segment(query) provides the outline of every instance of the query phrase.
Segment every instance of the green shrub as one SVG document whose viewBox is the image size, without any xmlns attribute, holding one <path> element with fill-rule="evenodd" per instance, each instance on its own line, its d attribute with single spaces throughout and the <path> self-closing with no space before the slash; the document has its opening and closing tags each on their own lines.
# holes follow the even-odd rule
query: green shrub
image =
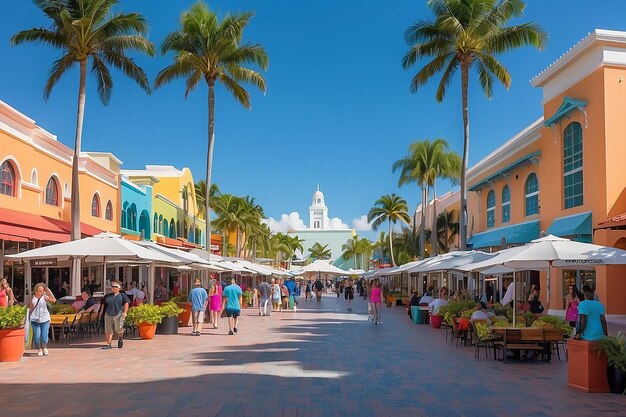
<svg viewBox="0 0 626 417">
<path fill-rule="evenodd" d="M 569 336 L 572 332 L 572 328 L 569 324 L 569 322 L 556 316 L 545 315 L 547 316 L 541 316 L 534 322 L 540 321 L 549 324 L 553 326 L 553 328 L 561 330 L 565 334 L 563 335 Z"/>
<path fill-rule="evenodd" d="M 6 330 L 7 329 L 17 329 L 23 327 L 25 322 L 27 311 L 27 306 L 16 306 L 18 305 L 0 308 L 0 329 Z"/>
<path fill-rule="evenodd" d="M 176 316 L 184 311 L 183 309 L 179 308 L 175 302 L 170 301 L 161 304 L 160 307 L 163 317 L 169 317 Z"/>
<path fill-rule="evenodd" d="M 188 302 L 188 294 L 179 294 L 178 296 L 174 296 L 170 298 L 170 301 L 173 302 Z"/>
<path fill-rule="evenodd" d="M 452 300 L 445 306 L 440 307 L 438 311 L 438 315 L 442 315 L 447 322 L 451 325 L 455 317 L 461 317 L 462 311 L 466 310 L 470 310 L 476 307 L 476 303 L 473 301 L 458 301 Z"/>
<path fill-rule="evenodd" d="M 160 323 L 164 315 L 161 309 L 158 305 L 148 304 L 143 304 L 136 307 L 129 308 L 126 319 L 128 323 L 136 325 L 144 323 L 155 325 Z"/>
</svg>

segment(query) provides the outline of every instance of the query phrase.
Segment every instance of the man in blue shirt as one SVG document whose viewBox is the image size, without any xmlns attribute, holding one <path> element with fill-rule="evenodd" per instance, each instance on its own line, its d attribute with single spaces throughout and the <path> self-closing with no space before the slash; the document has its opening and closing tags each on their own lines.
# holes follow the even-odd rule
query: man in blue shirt
<svg viewBox="0 0 626 417">
<path fill-rule="evenodd" d="M 235 279 L 231 277 L 231 284 L 224 288 L 223 293 L 223 299 L 222 310 L 225 310 L 228 322 L 229 330 L 229 335 L 237 334 L 238 316 L 239 318 L 242 302 L 242 290 L 236 283 Z"/>
<path fill-rule="evenodd" d="M 592 289 L 588 287 L 583 290 L 585 298 L 578 306 L 578 313 L 580 320 L 580 328 L 576 334 L 575 339 L 581 339 L 591 341 L 601 340 L 608 335 L 607 325 L 605 317 L 605 310 L 602 304 L 598 301 L 594 301 L 594 293 Z"/>
<path fill-rule="evenodd" d="M 289 301 L 288 306 L 294 306 L 294 301 L 293 303 L 294 297 L 294 292 L 296 285 L 296 283 L 293 277 L 289 277 L 285 285 L 287 287 L 289 294 Z"/>
<path fill-rule="evenodd" d="M 201 280 L 197 278 L 194 281 L 194 288 L 190 292 L 189 296 L 189 300 L 192 305 L 192 325 L 193 323 L 192 335 L 200 336 L 200 313 L 206 311 L 208 296 L 207 291 L 201 287 Z"/>
</svg>

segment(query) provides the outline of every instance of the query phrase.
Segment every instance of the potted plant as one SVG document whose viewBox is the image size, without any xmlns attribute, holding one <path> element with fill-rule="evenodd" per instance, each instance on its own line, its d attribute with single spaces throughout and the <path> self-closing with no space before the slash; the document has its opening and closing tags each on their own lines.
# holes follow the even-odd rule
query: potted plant
<svg viewBox="0 0 626 417">
<path fill-rule="evenodd" d="M 72 314 L 76 312 L 76 311 L 73 306 L 68 304 L 55 303 L 53 304 L 49 304 L 49 308 L 50 314 Z"/>
<path fill-rule="evenodd" d="M 244 306 L 249 307 L 253 306 L 252 305 L 252 299 L 253 295 L 252 291 L 251 291 L 247 289 L 243 292 L 242 297 L 244 305 Z"/>
<path fill-rule="evenodd" d="M 184 311 L 183 309 L 179 308 L 175 302 L 170 301 L 161 304 L 160 307 L 163 318 L 161 322 L 157 325 L 156 334 L 169 335 L 173 335 L 178 333 L 179 321 L 178 315 Z"/>
<path fill-rule="evenodd" d="M 184 310 L 178 314 L 179 324 L 182 327 L 188 327 L 191 318 L 192 310 L 192 304 L 188 300 L 188 294 L 181 294 L 170 299 L 171 302 L 175 302 L 179 308 Z"/>
<path fill-rule="evenodd" d="M 130 308 L 127 314 L 126 321 L 129 323 L 137 326 L 139 331 L 140 337 L 143 339 L 152 339 L 155 334 L 157 324 L 162 321 L 163 315 L 161 309 L 158 305 L 148 304 L 143 304 L 139 306 Z"/>
<path fill-rule="evenodd" d="M 598 342 L 598 349 L 602 352 L 606 354 L 607 360 L 607 377 L 610 391 L 614 393 L 626 395 L 626 335 L 621 331 L 615 336 L 608 336 Z"/>
<path fill-rule="evenodd" d="M 27 310 L 27 306 L 9 306 L 11 307 L 0 308 L 0 362 L 16 362 L 20 360 L 24 352 L 25 338 L 25 322 Z"/>
</svg>

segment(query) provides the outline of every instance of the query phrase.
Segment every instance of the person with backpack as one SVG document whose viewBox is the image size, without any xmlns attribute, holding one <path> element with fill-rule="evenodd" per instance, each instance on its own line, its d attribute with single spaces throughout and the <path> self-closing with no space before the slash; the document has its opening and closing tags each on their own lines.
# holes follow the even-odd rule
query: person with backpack
<svg viewBox="0 0 626 417">
<path fill-rule="evenodd" d="M 314 287 L 316 294 L 316 298 L 319 303 L 321 301 L 322 293 L 324 286 L 319 277 L 315 280 Z"/>
</svg>

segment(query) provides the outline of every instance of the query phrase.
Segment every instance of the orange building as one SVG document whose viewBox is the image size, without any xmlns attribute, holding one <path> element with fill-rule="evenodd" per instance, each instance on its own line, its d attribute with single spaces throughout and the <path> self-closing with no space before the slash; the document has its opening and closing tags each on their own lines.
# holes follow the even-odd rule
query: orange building
<svg viewBox="0 0 626 417">
<path fill-rule="evenodd" d="M 71 186 L 71 170 L 73 150 L 57 141 L 56 137 L 39 126 L 31 119 L 0 100 L 0 260 L 3 266 L 3 276 L 8 279 L 19 300 L 23 302 L 25 265 L 8 259 L 3 256 L 45 245 L 70 240 Z M 80 156 L 79 175 L 81 198 L 81 231 L 84 236 L 89 236 L 105 231 L 119 233 L 120 200 L 119 173 L 121 162 L 110 153 L 85 153 Z M 51 283 L 56 279 L 69 282 L 69 264 L 59 264 L 52 267 L 32 268 L 32 278 L 34 283 L 41 281 Z"/>
<path fill-rule="evenodd" d="M 626 141 L 623 136 L 626 129 L 626 119 L 623 115 L 626 105 L 626 32 L 595 30 L 531 81 L 532 85 L 543 89 L 543 116 L 509 140 L 470 169 L 468 173 L 468 242 L 474 249 L 499 248 L 525 243 L 544 234 L 552 234 L 577 240 L 626 249 L 626 226 L 615 219 L 626 212 L 626 170 L 623 159 L 626 154 Z M 588 270 L 551 270 L 550 299 L 548 299 L 546 273 L 527 272 L 525 282 L 540 285 L 542 302 L 551 310 L 563 310 L 568 285 L 589 285 L 595 289 L 608 314 L 626 314 L 626 266 L 611 266 Z"/>
</svg>

